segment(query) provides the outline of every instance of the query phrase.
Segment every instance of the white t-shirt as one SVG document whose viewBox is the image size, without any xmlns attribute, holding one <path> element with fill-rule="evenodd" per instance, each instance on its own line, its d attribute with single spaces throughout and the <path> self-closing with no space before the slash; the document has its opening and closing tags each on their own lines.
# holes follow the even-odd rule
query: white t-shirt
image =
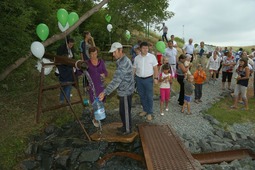
<svg viewBox="0 0 255 170">
<path fill-rule="evenodd" d="M 156 55 L 150 54 L 152 53 L 147 53 L 147 55 L 145 56 L 143 56 L 140 54 L 135 57 L 133 67 L 134 68 L 136 69 L 136 73 L 135 71 L 136 76 L 141 77 L 145 77 L 152 76 L 154 72 L 153 67 L 158 65 L 158 62 L 155 56 Z"/>
<path fill-rule="evenodd" d="M 168 59 L 169 64 L 171 65 L 176 64 L 176 60 L 177 52 L 176 48 L 172 48 L 172 49 L 168 47 L 168 48 L 165 49 L 165 55 Z"/>
<path fill-rule="evenodd" d="M 171 40 L 173 41 L 173 46 L 176 47 L 177 46 L 177 42 L 175 40 Z"/>
<path fill-rule="evenodd" d="M 160 83 L 160 88 L 170 88 L 170 85 L 169 80 L 164 80 L 164 81 Z M 166 74 L 163 72 L 159 75 L 163 78 L 162 79 L 166 77 L 169 77 L 170 79 L 171 75 L 170 73 Z"/>
<path fill-rule="evenodd" d="M 221 61 L 220 56 L 219 58 L 217 54 L 216 59 L 213 58 L 213 56 L 210 57 L 207 64 L 206 68 L 209 68 L 209 70 L 218 70 L 219 66 L 220 68 L 220 63 Z"/>
<path fill-rule="evenodd" d="M 185 44 L 185 46 L 183 48 L 184 51 L 185 49 L 186 53 L 191 54 L 193 54 L 194 50 L 194 45 L 192 44 Z"/>
</svg>

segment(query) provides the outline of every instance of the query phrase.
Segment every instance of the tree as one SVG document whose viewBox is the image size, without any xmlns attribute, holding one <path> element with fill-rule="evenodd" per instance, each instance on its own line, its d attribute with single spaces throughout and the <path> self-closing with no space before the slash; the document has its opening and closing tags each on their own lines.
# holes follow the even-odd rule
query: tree
<svg viewBox="0 0 255 170">
<path fill-rule="evenodd" d="M 173 16 L 173 12 L 167 11 L 169 5 L 168 0 L 147 1 L 143 0 L 138 1 L 136 0 L 101 0 L 103 1 L 95 0 L 72 0 L 68 1 L 62 0 L 14 0 L 12 1 L 4 0 L 0 2 L 0 6 L 2 22 L 0 24 L 0 36 L 1 40 L 0 44 L 3 49 L 0 54 L 1 58 L 6 57 L 8 60 L 1 59 L 0 62 L 0 81 L 6 78 L 6 76 L 23 63 L 31 56 L 30 47 L 32 41 L 39 40 L 35 33 L 36 26 L 40 23 L 46 22 L 50 29 L 50 34 L 48 39 L 43 44 L 46 48 L 57 41 L 63 39 L 68 35 L 73 32 L 79 35 L 85 30 L 90 30 L 96 38 L 97 45 L 104 46 L 108 41 L 108 37 L 106 27 L 106 22 L 104 18 L 105 14 L 109 14 L 113 17 L 111 23 L 114 29 L 114 39 L 121 39 L 125 30 L 143 30 L 146 24 L 157 24 Z M 82 15 L 76 24 L 75 24 L 63 33 L 59 33 L 57 26 L 56 11 L 60 8 L 64 8 L 70 11 L 74 11 L 81 15 Z M 108 3 L 108 5 L 102 9 L 103 6 Z M 6 67 L 3 67 L 4 64 L 10 66 Z M 84 23 L 87 18 L 89 22 Z M 92 15 L 97 12 L 97 15 Z M 84 11 L 87 11 L 84 15 Z"/>
<path fill-rule="evenodd" d="M 64 32 L 59 34 L 56 34 L 49 38 L 42 44 L 46 47 L 50 45 L 59 40 L 63 39 L 74 30 L 83 22 L 89 17 L 96 12 L 100 10 L 99 9 L 107 3 L 110 1 L 108 0 L 104 0 L 102 1 L 94 7 L 88 11 L 81 17 L 80 18 L 74 25 Z M 26 57 L 19 58 L 16 62 L 8 67 L 4 72 L 0 74 L 0 81 L 4 79 L 10 72 L 17 68 L 31 56 L 31 52 L 29 52 L 26 56 Z M 20 0 L 15 0 L 18 1 Z"/>
<path fill-rule="evenodd" d="M 112 22 L 115 27 L 119 29 L 117 32 L 121 33 L 126 32 L 123 30 L 130 30 L 135 29 L 140 30 L 144 30 L 144 29 L 148 23 L 155 25 L 156 25 L 167 19 L 171 18 L 174 14 L 166 9 L 169 7 L 169 1 L 167 0 L 148 1 L 144 0 L 137 1 L 135 0 L 124 0 L 120 1 L 116 0 L 111 0 L 108 4 L 108 10 L 109 14 L 113 17 Z M 118 37 L 121 35 L 117 35 Z"/>
</svg>

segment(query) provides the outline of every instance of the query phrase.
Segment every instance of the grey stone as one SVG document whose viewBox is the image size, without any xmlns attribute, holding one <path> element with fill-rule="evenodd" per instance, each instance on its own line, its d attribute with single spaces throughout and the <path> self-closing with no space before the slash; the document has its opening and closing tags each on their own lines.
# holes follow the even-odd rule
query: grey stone
<svg viewBox="0 0 255 170">
<path fill-rule="evenodd" d="M 241 165 L 239 161 L 237 160 L 235 160 L 233 161 L 229 164 L 237 169 L 241 169 Z"/>
<path fill-rule="evenodd" d="M 50 155 L 52 154 L 46 153 L 42 152 L 44 153 L 40 153 L 41 157 L 40 165 L 40 169 L 46 169 L 44 170 L 48 169 L 46 170 L 51 169 L 52 169 L 54 160 L 52 156 Z"/>
<path fill-rule="evenodd" d="M 247 139 L 254 141 L 255 141 L 255 136 L 247 136 Z"/>
<path fill-rule="evenodd" d="M 64 169 L 68 169 L 69 166 L 70 168 L 70 161 L 69 156 L 65 155 L 66 156 L 60 156 L 56 158 L 56 167 L 59 168 Z"/>
<path fill-rule="evenodd" d="M 212 151 L 212 148 L 210 144 L 203 140 L 199 140 L 198 146 L 199 145 L 201 147 L 201 151 L 203 152 L 207 152 Z"/>
<path fill-rule="evenodd" d="M 231 132 L 227 131 L 229 132 L 225 132 L 224 135 L 224 137 L 228 138 L 235 141 L 237 140 L 237 137 L 235 133 Z"/>
<path fill-rule="evenodd" d="M 54 133 L 55 129 L 56 129 L 55 125 L 52 124 L 48 126 L 44 129 L 44 131 L 46 134 L 47 135 Z"/>
<path fill-rule="evenodd" d="M 84 139 L 74 138 L 71 143 L 72 146 L 76 148 L 82 147 L 87 144 L 85 143 Z"/>
<path fill-rule="evenodd" d="M 217 119 L 213 118 L 211 121 L 211 124 L 218 125 L 220 125 L 220 123 Z"/>
<path fill-rule="evenodd" d="M 88 151 L 83 151 L 79 157 L 78 160 L 80 162 L 87 162 L 85 161 L 90 162 L 96 162 L 94 161 L 98 160 L 100 153 L 100 151 L 98 150 L 92 150 Z"/>
<path fill-rule="evenodd" d="M 39 163 L 35 161 L 31 160 L 26 160 L 22 162 L 20 166 L 22 170 L 32 170 L 38 167 L 39 167 Z"/>
<path fill-rule="evenodd" d="M 226 144 L 227 149 L 228 148 L 232 148 L 233 146 L 233 144 L 228 141 L 223 140 L 224 144 Z"/>
<path fill-rule="evenodd" d="M 81 148 L 77 148 L 73 149 L 73 150 L 70 155 L 70 159 L 72 165 L 73 164 L 77 161 L 78 156 L 81 154 L 82 150 Z"/>
<path fill-rule="evenodd" d="M 221 140 L 223 139 L 218 136 L 215 135 L 211 136 L 213 135 L 209 135 L 205 138 L 209 141 L 211 142 L 215 141 L 213 142 L 223 141 Z"/>
<path fill-rule="evenodd" d="M 34 154 L 38 151 L 36 150 L 38 149 L 34 150 L 34 144 L 33 143 L 29 143 L 25 151 L 25 154 L 29 155 Z"/>
<path fill-rule="evenodd" d="M 227 149 L 227 145 L 223 143 L 215 142 L 210 142 L 210 144 L 213 150 L 218 151 L 223 151 Z"/>
<path fill-rule="evenodd" d="M 248 140 L 242 139 L 238 140 L 237 142 L 241 147 L 245 148 L 254 149 L 255 147 L 254 143 L 251 143 L 253 142 Z"/>
<path fill-rule="evenodd" d="M 250 157 L 249 157 L 239 160 L 239 162 L 241 166 L 242 168 L 243 166 L 243 170 L 244 169 L 247 170 L 245 169 L 251 170 L 255 169 L 255 161 L 251 159 L 253 158 Z"/>
<path fill-rule="evenodd" d="M 51 143 L 47 142 L 45 143 L 43 143 L 42 147 L 41 147 L 43 151 L 48 151 L 46 152 L 52 153 L 53 151 L 53 147 Z"/>
<path fill-rule="evenodd" d="M 214 134 L 220 137 L 221 138 L 225 137 L 224 136 L 224 131 L 221 129 L 217 130 L 216 130 Z"/>
<path fill-rule="evenodd" d="M 247 136 L 244 134 L 237 132 L 236 134 L 238 138 L 245 139 L 247 139 Z"/>
<path fill-rule="evenodd" d="M 240 145 L 236 144 L 232 146 L 232 149 L 240 149 L 242 147 Z"/>
<path fill-rule="evenodd" d="M 52 144 L 54 148 L 58 148 L 65 147 L 68 139 L 66 138 L 60 137 L 55 138 L 52 142 Z"/>
<path fill-rule="evenodd" d="M 80 164 L 78 170 L 100 170 L 100 168 L 96 166 L 94 166 L 86 162 L 84 162 Z"/>
</svg>

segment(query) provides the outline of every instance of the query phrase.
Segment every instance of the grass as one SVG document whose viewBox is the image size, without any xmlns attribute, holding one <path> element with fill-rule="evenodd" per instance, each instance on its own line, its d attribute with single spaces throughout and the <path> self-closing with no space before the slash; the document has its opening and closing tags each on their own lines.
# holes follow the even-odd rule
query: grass
<svg viewBox="0 0 255 170">
<path fill-rule="evenodd" d="M 225 98 L 213 105 L 214 106 L 210 108 L 207 113 L 208 114 L 212 115 L 212 116 L 223 124 L 229 124 L 231 125 L 235 123 L 241 123 L 248 122 L 255 123 L 255 102 L 255 98 L 250 98 L 248 101 L 249 105 L 249 109 L 248 111 L 240 109 L 244 107 L 241 103 L 237 106 L 240 108 L 236 109 L 231 109 L 230 106 L 233 105 L 233 98 L 231 97 L 227 97 Z"/>
</svg>

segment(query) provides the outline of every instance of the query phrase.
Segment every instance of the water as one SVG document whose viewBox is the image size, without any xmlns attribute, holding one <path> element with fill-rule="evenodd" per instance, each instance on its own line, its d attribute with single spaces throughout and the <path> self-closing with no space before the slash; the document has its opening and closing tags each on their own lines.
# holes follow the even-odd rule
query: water
<svg viewBox="0 0 255 170">
<path fill-rule="evenodd" d="M 89 83 L 89 85 L 93 92 L 93 96 L 95 99 L 96 95 L 94 85 L 94 84 L 88 72 L 86 71 L 84 71 L 84 75 L 86 76 Z"/>
<path fill-rule="evenodd" d="M 97 98 L 95 90 L 94 84 L 88 72 L 86 71 L 83 72 L 84 74 L 85 77 L 86 75 L 89 85 L 93 92 L 93 97 L 94 99 Z M 102 119 L 95 119 L 98 121 L 99 125 L 99 130 L 102 131 L 101 121 L 100 120 Z M 92 110 L 97 111 L 95 109 Z"/>
</svg>

